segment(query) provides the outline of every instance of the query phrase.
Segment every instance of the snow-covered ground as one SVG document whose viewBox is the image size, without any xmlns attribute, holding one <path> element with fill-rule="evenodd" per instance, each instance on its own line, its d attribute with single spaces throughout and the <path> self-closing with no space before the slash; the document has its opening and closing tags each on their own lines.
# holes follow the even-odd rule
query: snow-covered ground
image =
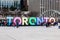
<svg viewBox="0 0 60 40">
<path fill-rule="evenodd" d="M 18 27 L 20 28 L 12 27 L 0 27 L 0 40 L 60 40 L 60 28 L 59 30 L 57 26 L 53 27 L 45 28 L 47 27 L 40 27 L 36 26 L 34 27 L 30 26 L 32 27 Z"/>
</svg>

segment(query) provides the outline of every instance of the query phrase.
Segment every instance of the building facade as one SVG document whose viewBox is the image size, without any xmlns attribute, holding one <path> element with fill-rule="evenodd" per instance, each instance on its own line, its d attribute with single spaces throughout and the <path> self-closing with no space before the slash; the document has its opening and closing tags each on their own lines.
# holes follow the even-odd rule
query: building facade
<svg viewBox="0 0 60 40">
<path fill-rule="evenodd" d="M 46 16 L 51 17 L 49 16 L 53 17 L 51 16 L 57 17 L 55 16 L 60 16 L 60 0 L 23 0 L 24 1 L 24 5 L 27 5 L 28 5 L 28 9 L 27 6 L 24 7 L 26 8 L 30 11 L 35 11 L 40 13 L 37 15 L 42 16 Z M 19 6 L 21 6 L 20 2 L 21 0 L 7 0 L 3 1 L 5 0 L 0 0 L 0 8 L 5 7 L 11 8 L 9 7 L 13 6 L 17 8 L 22 8 Z M 23 9 L 24 9 L 24 8 L 23 7 Z"/>
<path fill-rule="evenodd" d="M 45 16 L 56 16 L 57 15 L 57 17 L 60 13 L 59 14 L 60 11 L 60 0 L 29 0 L 30 4 L 28 5 L 30 6 L 29 9 L 31 11 L 35 11 L 40 12 L 39 16 L 43 15 L 42 16 L 44 15 Z M 57 14 L 57 13 L 58 13 L 58 14 Z"/>
<path fill-rule="evenodd" d="M 29 1 L 27 3 L 27 0 L 22 0 L 24 1 L 20 0 L 0 0 L 0 16 L 5 17 L 10 16 L 14 17 L 17 16 L 21 16 L 21 5 L 22 6 L 24 7 L 22 9 L 28 9 L 27 6 L 28 8 L 27 4 Z M 15 8 L 15 10 L 13 11 L 9 9 L 14 9 Z M 14 8 L 12 8 L 13 6 Z M 22 1 L 22 2 L 21 3 L 21 1 Z M 23 5 L 24 5 L 25 6 L 23 6 Z"/>
<path fill-rule="evenodd" d="M 1 8 L 6 7 L 10 8 L 11 6 L 16 7 L 20 7 L 17 5 L 20 5 L 20 0 L 0 0 L 0 6 Z"/>
</svg>

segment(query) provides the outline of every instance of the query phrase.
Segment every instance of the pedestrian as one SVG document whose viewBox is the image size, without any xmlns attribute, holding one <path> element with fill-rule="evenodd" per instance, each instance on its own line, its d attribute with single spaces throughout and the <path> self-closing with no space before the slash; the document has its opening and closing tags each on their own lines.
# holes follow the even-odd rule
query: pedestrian
<svg viewBox="0 0 60 40">
<path fill-rule="evenodd" d="M 16 20 L 16 25 L 18 29 L 19 26 L 19 20 Z"/>
<path fill-rule="evenodd" d="M 58 20 L 58 26 L 60 30 L 60 20 Z"/>
<path fill-rule="evenodd" d="M 51 23 L 49 22 L 47 22 L 46 25 L 46 27 L 49 27 Z"/>
</svg>

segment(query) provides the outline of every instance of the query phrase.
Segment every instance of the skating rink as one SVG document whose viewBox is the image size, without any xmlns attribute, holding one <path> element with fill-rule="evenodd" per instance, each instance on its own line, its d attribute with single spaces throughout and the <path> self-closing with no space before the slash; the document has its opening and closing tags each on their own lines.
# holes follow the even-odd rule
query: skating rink
<svg viewBox="0 0 60 40">
<path fill-rule="evenodd" d="M 18 27 L 20 28 L 12 27 L 0 27 L 0 40 L 60 40 L 60 28 L 59 30 L 57 26 L 53 27 L 53 26 L 46 28 L 47 27 L 42 27 L 34 26 L 36 27 L 30 26 L 32 27 L 29 26 L 27 27 Z"/>
</svg>

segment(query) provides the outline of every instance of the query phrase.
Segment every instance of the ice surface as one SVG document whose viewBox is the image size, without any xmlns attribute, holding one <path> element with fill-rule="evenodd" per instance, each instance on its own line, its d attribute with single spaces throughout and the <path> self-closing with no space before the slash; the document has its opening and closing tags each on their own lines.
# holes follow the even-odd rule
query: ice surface
<svg viewBox="0 0 60 40">
<path fill-rule="evenodd" d="M 32 27 L 18 27 L 20 28 L 12 27 L 0 27 L 0 40 L 60 40 L 60 28 L 59 30 L 57 26 L 53 27 L 54 26 L 50 27 L 46 28 L 47 27 L 42 27 L 34 26 L 36 27 L 30 26 Z"/>
</svg>

